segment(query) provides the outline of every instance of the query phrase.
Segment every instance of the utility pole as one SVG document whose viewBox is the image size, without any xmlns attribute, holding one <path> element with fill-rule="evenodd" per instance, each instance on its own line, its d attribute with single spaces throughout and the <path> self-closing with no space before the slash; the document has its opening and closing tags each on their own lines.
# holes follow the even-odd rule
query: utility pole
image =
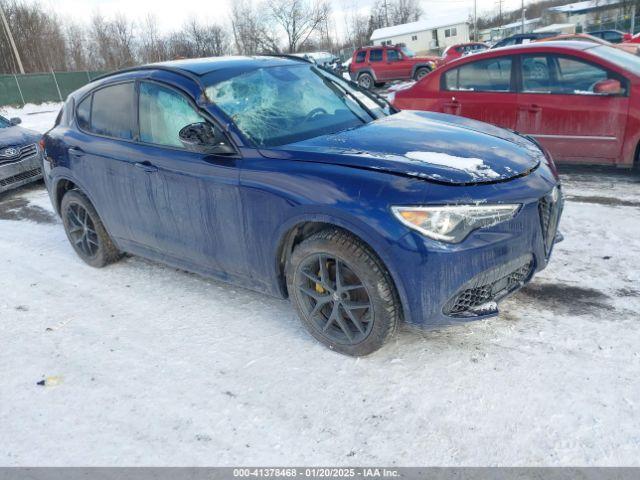
<svg viewBox="0 0 640 480">
<path fill-rule="evenodd" d="M 385 26 L 388 27 L 390 26 L 389 23 L 388 7 L 388 3 L 387 0 L 384 0 L 383 5 L 384 5 L 385 17 L 385 22 L 386 22 Z"/>
<path fill-rule="evenodd" d="M 497 0 L 496 2 L 498 7 L 499 13 L 499 21 L 501 27 L 503 23 L 503 14 L 502 16 L 503 6 L 504 0 Z"/>
<path fill-rule="evenodd" d="M 11 31 L 8 24 L 2 5 L 0 3 L 0 16 L 2 20 L 5 30 L 7 34 L 15 57 L 21 74 L 25 73 L 23 65 L 18 51 Z"/>
<path fill-rule="evenodd" d="M 479 38 L 477 26 L 477 0 L 474 0 L 474 41 L 479 41 Z"/>
<path fill-rule="evenodd" d="M 521 12 L 522 22 L 522 32 L 520 33 L 524 34 L 525 32 L 525 14 L 526 10 L 524 7 L 524 0 L 522 0 Z"/>
</svg>

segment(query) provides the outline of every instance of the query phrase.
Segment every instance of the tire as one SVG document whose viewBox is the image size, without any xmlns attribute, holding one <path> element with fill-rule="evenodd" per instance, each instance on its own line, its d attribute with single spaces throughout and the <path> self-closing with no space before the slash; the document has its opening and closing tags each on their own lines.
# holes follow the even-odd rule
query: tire
<svg viewBox="0 0 640 480">
<path fill-rule="evenodd" d="M 350 356 L 365 356 L 381 348 L 394 333 L 400 318 L 400 303 L 387 270 L 373 252 L 359 240 L 345 231 L 337 229 L 326 229 L 311 236 L 295 247 L 287 266 L 287 284 L 289 295 L 302 322 L 313 337 L 334 351 Z"/>
<path fill-rule="evenodd" d="M 422 67 L 417 69 L 414 75 L 414 78 L 417 82 L 432 71 L 428 68 L 426 67 Z"/>
<path fill-rule="evenodd" d="M 122 256 L 109 236 L 95 209 L 87 197 L 78 190 L 70 190 L 64 196 L 61 203 L 60 212 L 67 238 L 78 255 L 84 262 L 93 267 L 100 268 L 116 261 Z"/>
<path fill-rule="evenodd" d="M 362 88 L 368 90 L 370 90 L 374 85 L 374 80 L 371 74 L 364 72 L 366 73 L 361 73 L 358 77 L 358 85 Z"/>
</svg>

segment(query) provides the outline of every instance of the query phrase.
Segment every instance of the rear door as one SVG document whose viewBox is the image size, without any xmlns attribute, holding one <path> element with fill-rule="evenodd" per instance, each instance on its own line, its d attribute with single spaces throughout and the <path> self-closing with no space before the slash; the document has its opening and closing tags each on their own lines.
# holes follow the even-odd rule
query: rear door
<svg viewBox="0 0 640 480">
<path fill-rule="evenodd" d="M 512 67 L 514 59 L 510 56 L 502 56 L 466 63 L 443 73 L 441 85 L 442 112 L 457 115 L 482 121 L 506 128 L 515 128 L 517 113 L 517 94 L 514 87 Z"/>
<path fill-rule="evenodd" d="M 151 195 L 152 185 L 148 166 L 143 164 L 139 158 L 139 149 L 135 141 L 137 135 L 136 122 L 135 82 L 128 81 L 99 88 L 80 101 L 76 109 L 76 121 L 79 131 L 72 130 L 65 142 L 69 145 L 69 155 L 71 166 L 82 187 L 89 196 L 111 235 L 118 240 L 147 244 L 154 238 L 156 226 L 152 218 L 153 209 Z"/>
<path fill-rule="evenodd" d="M 374 48 L 369 50 L 368 57 L 368 65 L 374 73 L 376 81 L 387 81 L 390 77 L 390 69 L 388 68 L 384 59 L 384 48 Z"/>
<path fill-rule="evenodd" d="M 558 160 L 581 163 L 612 163 L 619 157 L 623 142 L 629 104 L 627 93 L 613 96 L 594 94 L 594 85 L 600 81 L 611 78 L 619 80 L 625 87 L 629 83 L 621 76 L 598 65 L 576 57 L 552 54 L 522 55 L 519 60 L 519 82 L 517 131 L 531 135 L 540 141 Z"/>
</svg>

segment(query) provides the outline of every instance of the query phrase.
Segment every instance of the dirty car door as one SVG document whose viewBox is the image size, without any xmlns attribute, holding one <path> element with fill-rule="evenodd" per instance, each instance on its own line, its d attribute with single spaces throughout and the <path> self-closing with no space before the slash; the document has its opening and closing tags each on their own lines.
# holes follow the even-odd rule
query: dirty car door
<svg viewBox="0 0 640 480">
<path fill-rule="evenodd" d="M 178 133 L 186 125 L 208 121 L 199 114 L 192 103 L 181 93 L 167 86 L 152 82 L 141 82 L 139 89 L 139 110 L 140 140 L 144 145 L 144 160 L 157 169 L 154 186 L 154 202 L 158 224 L 158 233 L 155 244 L 162 254 L 175 259 L 173 263 L 186 264 L 195 271 L 203 271 L 221 276 L 244 276 L 246 271 L 241 204 L 238 188 L 238 158 L 222 155 L 205 154 L 187 150 L 180 141 Z"/>
<path fill-rule="evenodd" d="M 599 95 L 593 90 L 597 83 L 610 78 L 619 79 L 624 86 L 626 81 L 616 74 L 590 62 L 567 56 L 538 54 L 521 56 L 521 91 L 518 96 L 518 131 L 535 137 L 549 150 L 556 160 L 575 162 L 613 162 L 620 154 L 623 142 L 630 98 L 625 94 L 617 95 Z"/>
</svg>

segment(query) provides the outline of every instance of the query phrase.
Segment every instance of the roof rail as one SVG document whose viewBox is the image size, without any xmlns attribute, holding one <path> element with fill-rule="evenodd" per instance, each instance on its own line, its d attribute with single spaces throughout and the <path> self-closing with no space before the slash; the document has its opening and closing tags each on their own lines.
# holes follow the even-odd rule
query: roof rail
<svg viewBox="0 0 640 480">
<path fill-rule="evenodd" d="M 204 85 L 200 82 L 200 77 L 185 70 L 178 68 L 160 64 L 148 64 L 135 67 L 130 67 L 110 72 L 91 79 L 91 82 L 102 80 L 109 77 L 125 73 L 148 70 L 158 70 L 165 71 L 177 74 L 190 79 L 197 83 L 204 90 Z"/>
<path fill-rule="evenodd" d="M 263 54 L 258 54 L 255 56 L 263 57 L 268 56 L 272 57 L 289 58 L 289 59 L 301 61 L 314 64 L 313 63 L 313 62 L 307 58 L 300 56 L 292 54 L 267 53 L 261 53 Z"/>
</svg>

